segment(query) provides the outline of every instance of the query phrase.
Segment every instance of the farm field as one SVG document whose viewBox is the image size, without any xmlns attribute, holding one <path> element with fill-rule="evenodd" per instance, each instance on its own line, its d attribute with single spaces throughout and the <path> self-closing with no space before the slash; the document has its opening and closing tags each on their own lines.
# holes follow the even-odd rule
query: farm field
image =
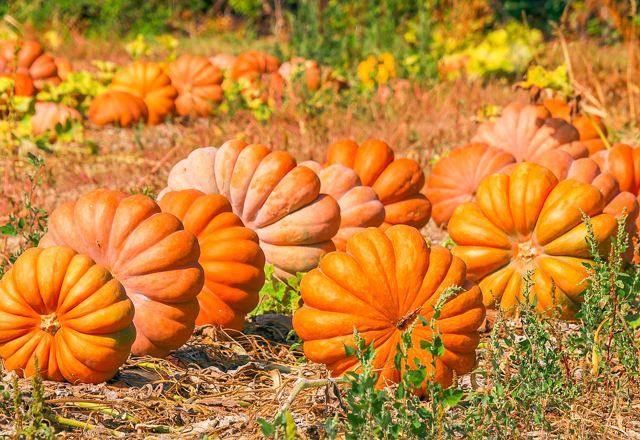
<svg viewBox="0 0 640 440">
<path fill-rule="evenodd" d="M 259 1 L 138 2 L 121 0 L 92 7 L 81 2 L 0 2 L 0 280 L 0 432 L 3 438 L 384 439 L 459 438 L 640 438 L 640 282 L 638 241 L 640 181 L 640 73 L 636 2 L 550 1 Z"/>
</svg>

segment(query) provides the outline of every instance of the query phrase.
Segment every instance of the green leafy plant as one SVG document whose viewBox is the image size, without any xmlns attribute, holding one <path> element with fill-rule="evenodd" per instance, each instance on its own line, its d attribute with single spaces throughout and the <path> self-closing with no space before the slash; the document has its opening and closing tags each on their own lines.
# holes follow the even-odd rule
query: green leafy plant
<svg viewBox="0 0 640 440">
<path fill-rule="evenodd" d="M 284 281 L 281 280 L 274 275 L 274 267 L 268 263 L 265 267 L 265 283 L 259 294 L 260 298 L 258 306 L 249 315 L 254 316 L 269 313 L 278 313 L 288 315 L 292 314 L 301 306 L 300 284 L 303 274 L 299 272 L 296 277 L 291 277 Z"/>
<path fill-rule="evenodd" d="M 45 85 L 44 89 L 38 93 L 37 98 L 40 101 L 47 101 L 60 103 L 79 110 L 81 113 L 86 114 L 92 99 L 96 96 L 106 91 L 106 86 L 103 81 L 93 74 L 87 71 L 71 72 L 66 80 L 57 85 Z"/>
</svg>

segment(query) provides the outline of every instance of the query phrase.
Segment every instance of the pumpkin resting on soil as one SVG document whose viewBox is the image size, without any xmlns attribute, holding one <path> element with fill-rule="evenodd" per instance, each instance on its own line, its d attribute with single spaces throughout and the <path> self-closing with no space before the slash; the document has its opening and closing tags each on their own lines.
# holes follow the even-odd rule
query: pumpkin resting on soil
<svg viewBox="0 0 640 440">
<path fill-rule="evenodd" d="M 418 358 L 434 379 L 444 386 L 450 386 L 454 372 L 459 375 L 469 372 L 475 365 L 475 353 L 479 340 L 478 329 L 485 315 L 481 292 L 475 284 L 467 280 L 464 263 L 443 247 L 429 247 L 417 229 L 404 225 L 395 225 L 384 231 L 374 228 L 358 233 L 348 240 L 345 252 L 330 253 L 322 259 L 319 266 L 304 277 L 301 284 L 301 293 L 305 305 L 295 313 L 293 320 L 294 329 L 304 342 L 304 353 L 309 360 L 326 364 L 334 376 L 338 376 L 350 370 L 357 370 L 359 366 L 357 359 L 346 355 L 344 345 L 354 347 L 353 332 L 355 328 L 368 345 L 373 343 L 376 352 L 373 369 L 380 372 L 377 387 L 400 380 L 402 373 L 395 368 L 394 359 L 402 332 L 415 322 L 412 334 L 413 346 L 407 355 L 410 366 L 415 367 L 414 358 Z M 432 365 L 432 357 L 426 349 L 420 347 L 420 340 L 432 340 L 432 332 L 417 316 L 425 317 L 427 321 L 433 317 L 434 307 L 442 295 L 455 286 L 463 288 L 446 301 L 436 322 L 444 344 L 444 354 L 436 359 L 435 371 Z"/>
<path fill-rule="evenodd" d="M 88 113 L 89 120 L 96 125 L 103 126 L 109 124 L 115 124 L 121 127 L 128 127 L 140 121 L 146 122 L 148 118 L 148 111 L 145 102 L 139 97 L 123 91 L 108 91 L 95 97 L 91 102 Z"/>
<path fill-rule="evenodd" d="M 337 233 L 340 223 L 340 209 L 337 203 L 331 196 L 320 194 L 320 180 L 312 170 L 303 166 L 297 166 L 295 159 L 288 153 L 281 151 L 272 152 L 268 147 L 260 144 L 249 145 L 240 141 L 228 141 L 219 148 L 206 147 L 195 150 L 185 159 L 177 163 L 170 172 L 166 189 L 159 196 L 170 190 L 197 189 L 207 194 L 223 194 L 230 202 L 234 213 L 241 218 L 246 227 L 256 231 L 267 261 L 275 266 L 277 275 L 287 277 L 299 272 L 306 272 L 316 266 L 321 256 L 336 249 L 331 240 Z"/>
<path fill-rule="evenodd" d="M 136 308 L 134 322 L 137 332 L 137 337 L 132 349 L 133 354 L 163 357 L 186 342 L 192 334 L 198 312 L 197 294 L 202 290 L 204 279 L 202 268 L 198 263 L 199 253 L 198 242 L 192 233 L 184 230 L 181 221 L 171 214 L 161 212 L 160 207 L 151 199 L 141 194 L 130 196 L 118 191 L 98 189 L 81 196 L 78 200 L 65 203 L 55 209 L 50 216 L 48 233 L 43 238 L 39 246 L 65 245 L 88 256 L 98 263 L 108 268 L 116 279 L 122 283 Z"/>
<path fill-rule="evenodd" d="M 77 254 L 70 248 L 57 246 L 46 249 L 32 248 L 25 251 L 0 281 L 0 354 L 6 369 L 27 377 L 36 375 L 36 357 L 39 371 L 44 380 L 50 380 L 89 383 L 98 383 L 111 379 L 128 357 L 136 335 L 132 322 L 135 307 L 127 297 L 121 284 L 103 267 L 95 264 L 89 257 Z"/>
<path fill-rule="evenodd" d="M 223 98 L 223 91 L 221 85 L 223 77 L 220 69 L 216 67 L 205 57 L 185 54 L 170 64 L 168 72 L 172 85 L 177 89 L 178 93 L 175 103 L 177 113 L 183 116 L 208 116 L 213 109 L 213 104 L 221 102 Z"/>
<path fill-rule="evenodd" d="M 198 296 L 200 311 L 196 321 L 196 325 L 214 324 L 224 328 L 239 330 L 243 329 L 245 315 L 256 307 L 259 299 L 258 293 L 264 283 L 264 269 L 265 257 L 258 244 L 259 240 L 255 232 L 245 227 L 239 217 L 232 212 L 230 203 L 222 196 L 217 194 L 205 194 L 197 190 L 184 190 L 166 193 L 159 203 L 162 210 L 178 217 L 183 223 L 186 230 L 192 232 L 198 239 L 200 250 L 199 262 L 204 271 L 205 282 L 202 290 Z"/>
<path fill-rule="evenodd" d="M 599 189 L 592 185 L 571 179 L 558 182 L 552 171 L 539 165 L 525 162 L 515 166 L 510 175 L 495 174 L 482 181 L 477 192 L 475 202 L 460 205 L 451 217 L 448 227 L 449 234 L 456 244 L 452 252 L 466 263 L 470 278 L 479 283 L 487 306 L 499 306 L 508 313 L 512 313 L 518 302 L 522 300 L 523 277 L 527 271 L 533 271 L 531 299 L 536 298 L 538 311 L 545 312 L 555 306 L 559 307 L 561 318 L 571 319 L 579 306 L 581 294 L 587 286 L 583 281 L 588 275 L 583 263 L 591 262 L 587 239 L 587 227 L 582 218 L 583 212 L 590 217 L 596 239 L 602 251 L 606 251 L 617 229 L 616 212 L 605 212 L 605 199 Z M 637 212 L 635 201 L 631 199 L 631 209 Z"/>
</svg>

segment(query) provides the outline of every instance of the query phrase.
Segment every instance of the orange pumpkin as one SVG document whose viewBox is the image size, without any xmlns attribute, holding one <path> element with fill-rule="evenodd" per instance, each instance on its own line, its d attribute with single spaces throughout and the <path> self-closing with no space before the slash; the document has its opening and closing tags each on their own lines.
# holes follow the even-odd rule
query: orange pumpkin
<svg viewBox="0 0 640 440">
<path fill-rule="evenodd" d="M 301 292 L 304 304 L 294 315 L 293 322 L 294 329 L 304 342 L 305 356 L 312 361 L 326 364 L 335 377 L 360 367 L 357 359 L 346 355 L 344 346 L 354 346 L 353 333 L 355 328 L 368 345 L 373 343 L 375 351 L 373 370 L 379 372 L 378 387 L 401 380 L 401 372 L 395 368 L 394 361 L 402 332 L 415 323 L 412 334 L 413 346 L 406 357 L 413 368 L 417 357 L 434 380 L 446 387 L 451 384 L 454 372 L 458 375 L 467 373 L 474 367 L 476 358 L 475 351 L 479 342 L 478 329 L 485 315 L 481 292 L 475 284 L 467 280 L 464 263 L 444 248 L 436 246 L 430 247 L 416 229 L 405 225 L 395 225 L 384 231 L 373 227 L 356 234 L 347 241 L 346 252 L 333 252 L 323 258 L 319 266 L 304 277 L 301 284 Z M 444 355 L 436 359 L 434 370 L 430 353 L 419 342 L 432 340 L 432 332 L 418 317 L 424 317 L 428 321 L 433 317 L 435 305 L 444 293 L 454 286 L 464 288 L 446 301 L 436 322 L 444 345 Z M 416 392 L 423 392 L 425 385 Z"/>
<path fill-rule="evenodd" d="M 384 205 L 380 202 L 374 190 L 370 187 L 361 185 L 360 180 L 355 171 L 342 165 L 331 165 L 324 169 L 320 164 L 314 161 L 307 161 L 299 164 L 311 168 L 320 178 L 321 185 L 320 192 L 331 196 L 339 203 L 341 216 L 340 229 L 332 240 L 338 250 L 344 250 L 348 238 L 367 227 L 378 227 L 383 223 L 385 215 Z"/>
<path fill-rule="evenodd" d="M 517 162 L 529 160 L 535 160 L 538 155 L 548 151 L 579 140 L 579 135 L 576 129 L 570 124 L 560 119 L 550 118 L 550 114 L 542 107 L 514 102 L 505 107 L 500 117 L 495 120 L 481 124 L 471 142 L 483 143 L 508 152 L 513 155 Z"/>
<path fill-rule="evenodd" d="M 57 124 L 64 126 L 68 121 L 79 122 L 83 119 L 81 115 L 76 109 L 58 103 L 46 102 L 38 102 L 35 106 L 35 112 L 30 121 L 33 135 L 37 136 L 49 131 L 55 138 L 55 129 Z"/>
<path fill-rule="evenodd" d="M 78 200 L 65 203 L 58 207 L 51 213 L 48 232 L 42 240 L 39 246 L 65 245 L 88 256 L 98 263 L 108 268 L 116 279 L 123 284 L 136 309 L 134 321 L 138 335 L 131 351 L 137 355 L 148 355 L 163 357 L 186 342 L 192 334 L 198 312 L 197 294 L 202 290 L 204 280 L 203 271 L 198 262 L 200 252 L 197 240 L 191 232 L 185 231 L 179 219 L 169 213 L 162 213 L 159 206 L 151 199 L 141 194 L 130 196 L 118 191 L 98 189 L 81 196 Z"/>
<path fill-rule="evenodd" d="M 515 162 L 514 157 L 509 153 L 500 149 L 491 147 L 485 144 L 467 144 L 452 151 L 448 155 L 441 158 L 435 163 L 425 185 L 425 193 L 433 206 L 432 217 L 439 226 L 448 222 L 456 207 L 463 203 L 473 201 L 479 184 L 487 176 L 504 170 Z"/>
<path fill-rule="evenodd" d="M 380 200 L 385 206 L 385 221 L 382 227 L 387 227 L 394 224 L 405 224 L 419 228 L 423 227 L 429 220 L 431 213 L 431 202 L 420 192 L 425 182 L 425 176 L 418 163 L 411 159 L 405 158 L 395 159 L 393 150 L 385 142 L 375 139 L 370 139 L 360 145 L 350 140 L 341 140 L 333 144 L 329 148 L 327 156 L 327 165 L 338 164 L 354 169 L 360 178 L 362 185 L 370 186 L 374 189 Z"/>
<path fill-rule="evenodd" d="M 335 248 L 331 240 L 337 233 L 340 223 L 340 209 L 336 201 L 330 196 L 320 194 L 320 181 L 312 170 L 303 166 L 297 166 L 295 159 L 288 153 L 281 151 L 272 152 L 268 147 L 260 144 L 249 145 L 240 141 L 229 141 L 217 149 L 211 147 L 194 150 L 187 158 L 177 163 L 170 172 L 167 187 L 160 195 L 172 190 L 197 189 L 207 194 L 223 194 L 230 202 L 234 213 L 240 217 L 245 225 L 257 233 L 267 261 L 274 265 L 279 276 L 289 276 L 298 272 L 306 272 L 316 266 L 321 256 Z"/>
<path fill-rule="evenodd" d="M 55 57 L 54 59 L 57 69 L 57 73 L 61 80 L 63 81 L 67 80 L 70 74 L 74 72 L 73 64 L 67 58 L 61 57 Z"/>
<path fill-rule="evenodd" d="M 113 78 L 110 86 L 110 90 L 115 90 L 124 91 L 139 97 L 143 99 L 147 107 L 149 115 L 148 119 L 148 123 L 152 125 L 156 125 L 164 121 L 166 117 L 174 108 L 175 102 L 178 92 L 172 84 L 170 79 L 159 64 L 142 61 L 137 61 L 121 70 L 116 73 Z"/>
<path fill-rule="evenodd" d="M 179 91 L 175 103 L 177 113 L 183 116 L 195 115 L 200 116 L 208 116 L 213 109 L 213 104 L 221 102 L 223 98 L 223 91 L 221 85 L 223 79 L 221 70 L 213 65 L 206 57 L 185 54 L 169 65 L 168 74 L 173 85 Z"/>
<path fill-rule="evenodd" d="M 37 41 L 26 41 L 22 42 L 6 41 L 0 45 L 0 72 L 7 74 L 14 74 L 16 73 L 26 75 L 33 81 L 35 88 L 39 90 L 43 88 L 46 83 L 58 84 L 61 81 L 57 74 L 57 67 L 53 58 L 49 55 L 44 53 L 42 46 Z"/>
<path fill-rule="evenodd" d="M 247 51 L 238 56 L 235 60 L 231 68 L 230 75 L 233 80 L 237 80 L 244 77 L 259 77 L 263 74 L 274 73 L 278 70 L 280 63 L 278 59 L 270 55 L 256 51 Z"/>
<path fill-rule="evenodd" d="M 597 187 L 572 179 L 558 181 L 552 171 L 539 165 L 525 162 L 516 165 L 510 174 L 493 174 L 482 181 L 476 195 L 476 201 L 458 206 L 449 222 L 448 232 L 456 244 L 452 253 L 465 261 L 470 278 L 479 283 L 487 307 L 499 306 L 509 315 L 520 301 L 525 301 L 522 295 L 523 277 L 527 271 L 533 271 L 531 298 L 535 298 L 537 308 L 542 314 L 557 306 L 563 319 L 572 319 L 581 301 L 580 295 L 586 287 L 587 270 L 583 264 L 591 262 L 587 239 L 587 230 L 581 214 L 590 215 L 595 236 L 604 252 L 617 230 L 616 214 L 621 207 L 605 208 L 605 199 Z M 637 202 L 632 198 L 623 201 L 632 204 L 626 209 L 637 212 Z"/>
<path fill-rule="evenodd" d="M 121 91 L 108 91 L 95 97 L 91 102 L 88 113 L 88 117 L 91 122 L 97 125 L 102 126 L 109 124 L 115 124 L 121 127 L 128 127 L 139 122 L 146 122 L 148 118 L 148 109 L 143 99 L 129 93 Z"/>
<path fill-rule="evenodd" d="M 628 191 L 636 194 L 640 194 L 640 149 L 624 144 L 616 144 L 609 150 L 598 152 L 592 156 L 593 160 L 600 165 L 603 170 L 613 175 L 618 180 L 621 191 Z"/>
<path fill-rule="evenodd" d="M 197 325 L 213 324 L 224 328 L 242 330 L 245 315 L 256 307 L 259 299 L 258 293 L 264 283 L 264 271 L 265 257 L 258 244 L 259 240 L 255 232 L 245 227 L 239 217 L 232 212 L 230 203 L 222 196 L 217 194 L 205 194 L 197 190 L 184 190 L 166 193 L 159 203 L 162 211 L 175 215 L 182 221 L 186 230 L 191 232 L 197 237 L 200 248 L 200 263 L 204 270 L 205 284 L 198 297 L 200 311 L 196 321 Z"/>
<path fill-rule="evenodd" d="M 562 119 L 572 124 L 577 130 L 579 134 L 579 139 L 588 149 L 590 154 L 606 149 L 606 146 L 600 135 L 607 137 L 607 130 L 601 118 L 595 115 L 579 114 L 574 115 L 570 105 L 561 99 L 548 99 L 543 102 L 543 106 L 550 112 L 553 117 Z"/>
<path fill-rule="evenodd" d="M 65 247 L 53 247 L 48 249 L 31 248 L 25 251 L 0 281 L 0 356 L 3 360 L 5 369 L 16 372 L 21 376 L 34 376 L 36 372 L 36 358 L 40 374 L 46 380 L 92 383 L 98 383 L 111 379 L 128 357 L 136 334 L 132 322 L 135 307 L 127 297 L 121 284 L 103 267 L 95 264 L 89 257 L 75 253 L 72 249 Z"/>
<path fill-rule="evenodd" d="M 35 87 L 31 78 L 27 75 L 20 73 L 11 74 L 7 73 L 0 73 L 0 77 L 4 77 L 9 78 L 13 81 L 13 95 L 17 96 L 21 96 L 28 97 L 35 95 L 36 91 Z"/>
</svg>

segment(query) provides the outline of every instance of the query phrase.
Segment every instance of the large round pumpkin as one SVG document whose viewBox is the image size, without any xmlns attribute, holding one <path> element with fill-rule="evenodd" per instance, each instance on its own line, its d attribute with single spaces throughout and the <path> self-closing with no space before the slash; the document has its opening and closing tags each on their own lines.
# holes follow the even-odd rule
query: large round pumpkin
<svg viewBox="0 0 640 440">
<path fill-rule="evenodd" d="M 146 122 L 148 118 L 148 111 L 145 102 L 139 97 L 123 91 L 108 91 L 95 97 L 91 102 L 88 113 L 88 117 L 91 122 L 97 125 L 102 126 L 109 124 L 115 124 L 121 127 L 128 127 L 140 121 Z"/>
<path fill-rule="evenodd" d="M 221 102 L 223 98 L 223 91 L 221 85 L 223 77 L 220 69 L 216 67 L 205 57 L 185 54 L 169 65 L 168 73 L 172 84 L 178 91 L 178 95 L 175 101 L 176 112 L 183 116 L 195 115 L 200 116 L 208 116 L 213 109 L 213 104 Z"/>
<path fill-rule="evenodd" d="M 217 194 L 205 194 L 200 191 L 193 189 L 165 193 L 159 204 L 162 210 L 178 217 L 183 223 L 186 230 L 191 232 L 197 237 L 200 248 L 200 263 L 204 271 L 205 282 L 202 290 L 198 296 L 200 311 L 196 321 L 197 325 L 213 324 L 224 328 L 242 330 L 245 315 L 256 307 L 259 299 L 258 293 L 264 283 L 264 271 L 265 257 L 258 244 L 259 240 L 255 232 L 245 227 L 239 217 L 232 212 L 230 203 L 222 196 Z"/>
<path fill-rule="evenodd" d="M 38 102 L 35 106 L 35 112 L 30 121 L 31 125 L 32 133 L 37 136 L 42 134 L 48 131 L 55 135 L 55 131 L 57 124 L 64 126 L 68 121 L 77 122 L 82 120 L 81 114 L 75 109 L 59 103 L 47 102 Z"/>
<path fill-rule="evenodd" d="M 515 166 L 510 175 L 494 174 L 482 181 L 478 189 L 475 202 L 459 205 L 449 222 L 448 231 L 456 245 L 452 252 L 465 262 L 470 278 L 479 283 L 483 293 L 485 305 L 489 307 L 499 306 L 508 313 L 512 313 L 518 302 L 522 300 L 523 277 L 527 271 L 533 271 L 531 299 L 535 298 L 537 310 L 547 313 L 551 307 L 558 307 L 562 318 L 571 319 L 579 306 L 581 293 L 585 290 L 587 273 L 584 263 L 590 263 L 590 257 L 586 226 L 582 219 L 582 213 L 590 216 L 595 236 L 602 250 L 606 249 L 616 232 L 618 207 L 612 207 L 605 213 L 605 200 L 599 189 L 592 185 L 571 179 L 558 182 L 552 171 L 539 165 L 525 162 Z M 637 211 L 636 201 L 626 200 L 632 204 L 628 209 Z"/>
<path fill-rule="evenodd" d="M 385 221 L 382 227 L 388 227 L 394 224 L 405 224 L 419 228 L 423 227 L 429 220 L 431 213 L 431 204 L 427 197 L 420 193 L 425 181 L 424 173 L 416 161 L 406 158 L 395 159 L 394 152 L 385 142 L 375 139 L 370 139 L 360 145 L 350 140 L 341 140 L 333 144 L 329 148 L 327 156 L 327 165 L 338 164 L 354 169 L 360 178 L 363 185 L 372 187 L 385 207 Z"/>
<path fill-rule="evenodd" d="M 353 236 L 347 241 L 346 252 L 332 252 L 322 259 L 318 268 L 307 274 L 302 280 L 301 289 L 304 306 L 295 313 L 293 320 L 294 329 L 304 342 L 304 353 L 309 360 L 326 364 L 334 376 L 338 376 L 350 370 L 357 370 L 359 366 L 357 359 L 346 355 L 345 346 L 354 346 L 353 333 L 355 328 L 368 345 L 373 343 L 375 351 L 374 370 L 379 372 L 378 386 L 400 381 L 401 372 L 395 369 L 394 360 L 402 332 L 415 323 L 412 335 L 413 345 L 408 354 L 409 364 L 415 367 L 414 358 L 418 358 L 434 379 L 444 386 L 450 386 L 454 372 L 459 375 L 469 372 L 475 365 L 475 351 L 479 341 L 478 329 L 485 315 L 481 292 L 475 284 L 467 280 L 464 263 L 443 247 L 430 247 L 416 229 L 405 225 L 395 225 L 385 231 L 375 228 L 370 228 Z M 447 300 L 436 323 L 444 344 L 444 354 L 436 359 L 435 371 L 430 353 L 419 342 L 432 340 L 432 332 L 418 317 L 424 317 L 428 321 L 433 317 L 435 305 L 443 294 L 456 286 L 464 289 Z"/>
<path fill-rule="evenodd" d="M 341 216 L 340 229 L 332 240 L 338 250 L 344 250 L 348 238 L 367 227 L 378 227 L 383 223 L 385 215 L 384 205 L 380 202 L 374 190 L 370 187 L 361 185 L 360 179 L 353 169 L 337 164 L 323 168 L 321 164 L 314 161 L 307 161 L 299 164 L 311 168 L 320 178 L 321 185 L 320 192 L 331 196 L 339 203 Z"/>
<path fill-rule="evenodd" d="M 280 63 L 278 59 L 271 55 L 256 51 L 247 51 L 238 56 L 235 60 L 231 68 L 230 75 L 233 80 L 237 80 L 244 77 L 260 77 L 262 74 L 273 73 L 278 70 Z"/>
<path fill-rule="evenodd" d="M 40 374 L 46 380 L 92 383 L 102 382 L 111 379 L 128 357 L 136 334 L 132 322 L 135 307 L 127 297 L 121 284 L 103 267 L 95 264 L 89 257 L 77 254 L 70 248 L 57 246 L 46 249 L 32 248 L 25 251 L 0 281 L 0 355 L 7 370 L 16 372 L 21 376 L 35 376 L 36 358 Z"/>
<path fill-rule="evenodd" d="M 178 92 L 172 84 L 170 79 L 159 64 L 150 62 L 141 61 L 137 61 L 117 72 L 114 76 L 109 90 L 118 90 L 127 92 L 143 99 L 147 107 L 149 115 L 148 120 L 149 124 L 154 125 L 161 123 L 165 118 L 174 108 L 174 102 Z"/>
<path fill-rule="evenodd" d="M 56 84 L 61 81 L 57 74 L 57 67 L 53 57 L 45 53 L 41 45 L 35 41 L 28 41 L 20 42 L 8 41 L 0 44 L 0 72 L 8 74 L 23 74 L 30 77 L 36 89 L 42 89 L 46 83 L 51 83 Z"/>
<path fill-rule="evenodd" d="M 249 144 L 239 141 L 228 141 L 219 148 L 208 147 L 195 150 L 185 159 L 177 163 L 170 172 L 167 187 L 160 196 L 169 190 L 196 189 L 208 194 L 223 194 L 230 202 L 234 213 L 238 215 L 246 226 L 256 231 L 267 261 L 276 267 L 276 273 L 281 276 L 289 276 L 298 272 L 306 272 L 316 266 L 321 256 L 335 248 L 331 240 L 338 231 L 340 223 L 340 209 L 336 201 L 330 196 L 320 194 L 320 180 L 312 170 L 303 166 L 297 166 L 295 159 L 288 153 L 281 151 L 272 152 L 268 147 L 260 144 Z"/>
<path fill-rule="evenodd" d="M 98 189 L 81 196 L 78 200 L 65 203 L 55 209 L 50 216 L 48 233 L 43 238 L 39 246 L 65 245 L 88 256 L 98 263 L 108 268 L 117 280 L 122 283 L 136 310 L 134 322 L 137 332 L 137 337 L 132 349 L 133 354 L 163 357 L 186 342 L 192 334 L 198 312 L 197 294 L 202 290 L 204 280 L 203 271 L 198 262 L 200 252 L 197 240 L 192 233 L 184 230 L 181 221 L 171 214 L 161 212 L 160 208 L 152 199 L 141 194 L 130 196 L 118 191 Z"/>
<path fill-rule="evenodd" d="M 485 144 L 467 144 L 452 151 L 446 156 L 439 159 L 433 166 L 425 185 L 425 193 L 433 206 L 432 217 L 438 225 L 447 224 L 456 207 L 463 203 L 473 201 L 479 184 L 487 176 L 504 170 L 515 162 L 514 157 L 509 153 L 500 149 L 491 147 Z"/>
</svg>

